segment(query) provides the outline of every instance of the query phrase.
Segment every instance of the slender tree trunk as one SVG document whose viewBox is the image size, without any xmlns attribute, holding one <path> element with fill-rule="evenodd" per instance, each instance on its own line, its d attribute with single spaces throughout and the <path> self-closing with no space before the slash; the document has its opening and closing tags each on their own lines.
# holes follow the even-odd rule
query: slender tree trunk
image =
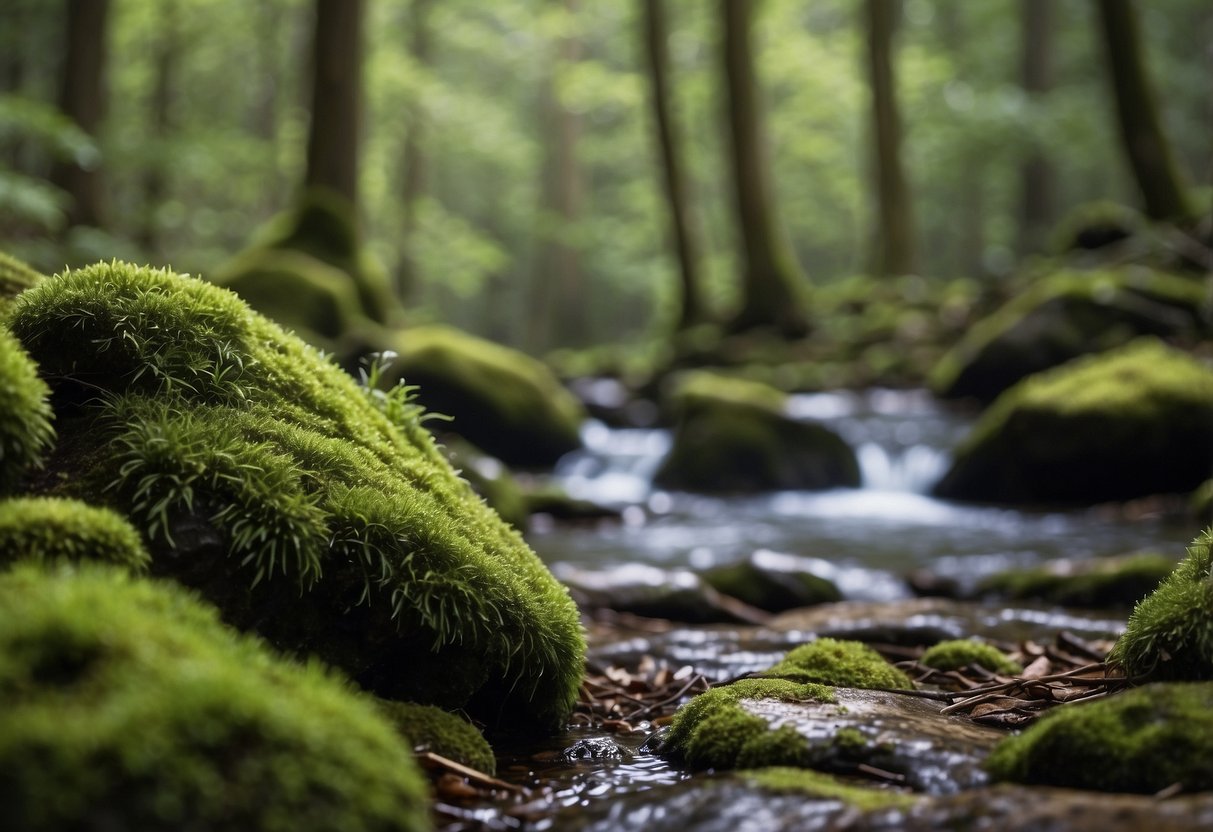
<svg viewBox="0 0 1213 832">
<path fill-rule="evenodd" d="M 1021 167 L 1020 252 L 1027 253 L 1040 250 L 1054 220 L 1054 170 L 1039 143 L 1035 143 Z M 1039 100 L 1051 89 L 1053 81 L 1052 0 L 1021 0 L 1021 85 L 1029 97 Z"/>
<path fill-rule="evenodd" d="M 531 350 L 539 350 L 555 342 L 564 345 L 585 343 L 587 325 L 584 284 L 579 246 L 569 237 L 582 212 L 583 186 L 577 155 L 581 126 L 580 117 L 562 104 L 557 83 L 560 73 L 581 59 L 582 45 L 578 38 L 567 34 L 558 42 L 555 62 L 542 97 L 541 107 L 545 126 L 542 201 L 540 212 L 541 236 L 534 279 L 528 340 Z M 577 0 L 561 0 L 570 16 L 577 11 Z"/>
<path fill-rule="evenodd" d="M 66 37 L 67 48 L 63 70 L 63 80 L 59 102 L 61 110 L 85 132 L 96 137 L 105 113 L 106 95 L 105 74 L 107 25 L 110 5 L 109 0 L 67 0 Z M 70 196 L 71 202 L 68 212 L 68 226 L 85 226 L 104 227 L 105 223 L 104 191 L 100 166 L 85 167 L 69 160 L 55 163 L 50 179 Z"/>
<path fill-rule="evenodd" d="M 166 144 L 172 129 L 172 101 L 176 83 L 178 60 L 181 48 L 178 21 L 178 0 L 161 0 L 159 7 L 160 19 L 157 29 L 154 50 L 155 79 L 148 105 L 148 118 L 153 137 L 152 152 L 144 167 L 143 184 L 143 221 L 137 237 L 142 248 L 148 252 L 157 252 L 160 243 L 157 219 L 158 210 L 166 195 L 167 187 L 166 160 Z"/>
<path fill-rule="evenodd" d="M 353 205 L 357 204 L 358 151 L 361 109 L 362 28 L 365 11 L 365 0 L 316 0 L 313 63 L 312 107 L 307 152 L 306 186 L 326 188 L 343 196 Z"/>
<path fill-rule="evenodd" d="M 735 331 L 767 326 L 775 327 L 788 337 L 798 337 L 806 333 L 807 327 L 800 296 L 800 287 L 804 281 L 790 248 L 779 231 L 774 214 L 773 195 L 764 142 L 760 97 L 750 42 L 754 0 L 720 0 L 722 29 L 722 58 L 727 94 L 727 119 L 730 136 L 730 154 L 737 218 L 743 248 L 743 305 L 729 326 Z"/>
<path fill-rule="evenodd" d="M 901 132 L 892 62 L 893 38 L 899 12 L 897 0 L 865 0 L 868 48 L 868 65 L 872 95 L 874 142 L 874 161 L 879 223 L 875 237 L 877 242 L 873 266 L 874 273 L 883 276 L 913 273 L 915 269 L 914 233 L 909 191 L 900 158 Z"/>
<path fill-rule="evenodd" d="M 425 117 L 424 109 L 419 101 L 414 101 L 410 107 L 402 158 L 403 169 L 402 202 L 403 219 L 401 252 L 397 274 L 397 291 L 402 299 L 415 293 L 418 281 L 417 266 L 413 254 L 418 222 L 418 209 L 426 190 L 424 143 Z M 423 69 L 429 66 L 431 59 L 431 37 L 429 19 L 434 0 L 412 0 L 409 49 L 414 63 Z"/>
<path fill-rule="evenodd" d="M 1154 220 L 1176 220 L 1190 214 L 1184 185 L 1162 127 L 1155 98 L 1148 80 L 1137 15 L 1130 0 L 1097 0 L 1106 57 L 1125 155 L 1142 196 L 1145 213 Z"/>
<path fill-rule="evenodd" d="M 699 265 L 700 249 L 692 220 L 678 139 L 673 121 L 669 79 L 668 37 L 663 0 L 644 0 L 643 36 L 649 69 L 652 108 L 665 195 L 669 214 L 671 236 L 678 262 L 681 288 L 681 302 L 676 324 L 679 330 L 707 320 L 700 284 Z"/>
</svg>

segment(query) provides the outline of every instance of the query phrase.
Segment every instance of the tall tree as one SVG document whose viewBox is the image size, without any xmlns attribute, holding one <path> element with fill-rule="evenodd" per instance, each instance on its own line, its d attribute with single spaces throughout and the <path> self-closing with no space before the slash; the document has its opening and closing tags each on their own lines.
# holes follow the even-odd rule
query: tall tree
<svg viewBox="0 0 1213 832">
<path fill-rule="evenodd" d="M 1030 98 L 1038 100 L 1049 91 L 1053 84 L 1052 0 L 1021 0 L 1021 18 L 1020 77 L 1022 88 Z M 1034 142 L 1022 164 L 1021 173 L 1020 232 L 1020 252 L 1025 253 L 1039 250 L 1054 219 L 1053 168 L 1038 142 Z"/>
<path fill-rule="evenodd" d="M 418 222 L 418 209 L 426 190 L 424 142 L 425 116 L 418 96 L 410 105 L 404 145 L 402 153 L 403 181 L 401 197 L 403 218 L 401 257 L 397 267 L 397 291 L 403 299 L 415 290 L 418 278 L 413 249 Z M 429 19 L 434 0 L 413 0 L 410 10 L 410 28 L 409 49 L 412 60 L 420 68 L 428 67 L 431 61 L 431 36 Z"/>
<path fill-rule="evenodd" d="M 1189 214 L 1190 210 L 1181 176 L 1162 127 L 1155 98 L 1148 79 L 1137 14 L 1131 0 L 1096 0 L 1102 32 L 1102 38 L 1120 130 L 1123 150 L 1142 196 L 1145 213 L 1157 221 L 1179 219 Z"/>
<path fill-rule="evenodd" d="M 361 70 L 363 49 L 362 34 L 366 0 L 316 0 L 312 69 L 313 74 L 311 118 L 308 138 L 305 186 L 326 188 L 343 196 L 353 205 L 357 204 L 358 153 L 362 95 Z"/>
<path fill-rule="evenodd" d="M 727 95 L 726 115 L 730 138 L 730 156 L 737 222 L 742 242 L 743 266 L 742 285 L 743 305 L 729 325 L 735 331 L 772 325 L 788 337 L 799 337 L 807 332 L 807 322 L 802 307 L 800 288 L 805 281 L 792 253 L 777 224 L 768 162 L 765 149 L 760 95 L 750 41 L 755 0 L 720 0 L 720 19 L 722 26 L 721 52 Z"/>
<path fill-rule="evenodd" d="M 676 323 L 677 328 L 682 329 L 704 321 L 707 317 L 700 285 L 699 264 L 700 252 L 694 224 L 691 218 L 681 152 L 671 107 L 668 37 L 664 6 L 664 0 L 643 0 L 643 38 L 649 71 L 651 103 L 664 191 L 669 212 L 670 231 L 679 267 L 681 294 L 680 308 Z"/>
<path fill-rule="evenodd" d="M 866 0 L 864 9 L 868 47 L 868 68 L 871 91 L 874 143 L 874 160 L 875 187 L 878 203 L 878 224 L 875 235 L 876 242 L 872 267 L 874 274 L 886 276 L 912 273 L 915 269 L 914 232 L 908 185 L 901 163 L 901 131 L 892 60 L 894 34 L 900 9 L 898 0 Z"/>
<path fill-rule="evenodd" d="M 107 96 L 105 78 L 107 29 L 110 5 L 109 0 L 66 0 L 66 49 L 59 103 L 60 109 L 87 134 L 96 136 L 105 114 Z M 67 214 L 68 226 L 101 226 L 105 225 L 105 204 L 101 170 L 97 164 L 83 165 L 76 161 L 65 160 L 56 163 L 51 172 L 51 181 L 69 194 L 70 204 Z"/>
<path fill-rule="evenodd" d="M 172 106 L 181 49 L 178 0 L 161 0 L 158 9 L 160 17 L 152 50 L 155 75 L 148 103 L 148 119 L 153 138 L 150 152 L 144 163 L 143 182 L 143 210 L 142 225 L 137 234 L 138 240 L 144 251 L 153 252 L 159 248 L 159 229 L 157 217 L 167 193 L 167 156 L 166 147 L 172 128 Z"/>
<path fill-rule="evenodd" d="M 544 131 L 539 239 L 530 308 L 528 347 L 537 350 L 555 343 L 566 345 L 585 343 L 587 333 L 587 308 L 584 296 L 584 277 L 579 246 L 570 238 L 583 209 L 584 190 L 578 158 L 581 117 L 563 101 L 559 80 L 563 72 L 580 60 L 583 46 L 573 27 L 578 9 L 578 0 L 555 0 L 563 5 L 567 30 L 558 38 L 554 60 L 541 95 L 541 119 Z"/>
</svg>

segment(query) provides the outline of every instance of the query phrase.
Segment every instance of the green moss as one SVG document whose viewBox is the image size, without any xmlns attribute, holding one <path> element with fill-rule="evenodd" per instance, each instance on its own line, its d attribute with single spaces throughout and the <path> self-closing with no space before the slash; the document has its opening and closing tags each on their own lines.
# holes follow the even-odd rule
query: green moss
<svg viewBox="0 0 1213 832">
<path fill-rule="evenodd" d="M 1213 529 L 1206 529 L 1188 549 L 1188 555 L 1155 590 L 1135 606 L 1124 632 L 1109 655 L 1109 661 L 1120 665 L 1127 675 L 1136 679 L 1167 680 L 1213 680 Z"/>
<path fill-rule="evenodd" d="M 1109 201 L 1096 201 L 1081 205 L 1068 212 L 1057 225 L 1052 237 L 1050 247 L 1055 253 L 1062 254 L 1078 250 L 1094 250 L 1123 241 L 1145 230 L 1147 222 L 1144 216 L 1129 206 Z"/>
<path fill-rule="evenodd" d="M 379 709 L 397 728 L 416 751 L 429 751 L 491 775 L 496 772 L 496 760 L 492 749 L 479 730 L 463 718 L 434 706 L 398 701 L 378 700 Z"/>
<path fill-rule="evenodd" d="M 421 830 L 429 827 L 424 783 L 407 748 L 369 703 L 317 663 L 299 667 L 276 658 L 258 641 L 223 627 L 214 612 L 174 585 L 134 579 L 123 571 L 87 564 L 50 571 L 26 563 L 0 577 L 0 785 L 7 826 L 31 832 L 114 829 L 375 830 Z"/>
<path fill-rule="evenodd" d="M 1116 792 L 1154 793 L 1174 784 L 1181 784 L 1185 793 L 1213 789 L 1213 692 L 1213 685 L 1205 683 L 1151 685 L 1091 703 L 1063 706 L 1041 718 L 1021 735 L 1010 737 L 997 746 L 985 764 L 994 779 Z"/>
<path fill-rule="evenodd" d="M 664 747 L 676 754 L 685 753 L 701 725 L 707 718 L 718 712 L 731 713 L 737 709 L 735 704 L 745 699 L 771 699 L 789 702 L 805 701 L 834 702 L 834 697 L 830 688 L 817 684 L 802 684 L 780 679 L 744 679 L 702 693 L 680 708 L 673 721 Z M 738 731 L 748 731 L 747 725 L 752 726 L 747 720 Z M 766 723 L 760 720 L 764 729 Z M 733 720 L 738 719 L 734 713 Z"/>
<path fill-rule="evenodd" d="M 996 312 L 972 326 L 934 368 L 929 385 L 944 397 L 975 397 L 987 403 L 1029 375 L 1055 367 L 1084 354 L 1100 352 L 1123 345 L 1141 334 L 1196 334 L 1208 327 L 1203 312 L 1203 288 L 1200 281 L 1135 266 L 1092 271 L 1067 270 L 1041 277 Z"/>
<path fill-rule="evenodd" d="M 1208 477 L 1208 462 L 1213 456 L 1213 372 L 1198 361 L 1153 339 L 1140 339 L 1120 349 L 1081 359 L 1029 378 L 1007 391 L 987 410 L 954 455 L 953 465 L 935 489 L 938 495 L 951 498 L 1011 503 L 1090 504 L 1160 493 L 1189 492 Z"/>
<path fill-rule="evenodd" d="M 0 306 L 21 292 L 31 287 L 43 279 L 43 275 L 38 272 L 22 261 L 0 251 Z"/>
<path fill-rule="evenodd" d="M 508 467 L 499 460 L 485 453 L 471 443 L 454 434 L 442 437 L 442 446 L 445 455 L 459 475 L 468 481 L 473 490 L 508 523 L 517 529 L 525 531 L 529 525 L 530 507 L 529 499 Z"/>
<path fill-rule="evenodd" d="M 786 396 L 774 388 L 760 383 L 699 372 L 686 377 L 673 395 L 671 408 L 678 418 L 672 448 L 654 477 L 660 487 L 705 492 L 738 492 L 789 489 L 818 489 L 859 485 L 859 465 L 853 451 L 838 435 L 821 425 L 790 419 L 784 412 Z"/>
<path fill-rule="evenodd" d="M 49 389 L 39 377 L 37 367 L 16 339 L 6 328 L 0 327 L 0 494 L 13 491 L 28 471 L 41 465 L 44 456 L 49 450 L 55 435 L 51 423 L 52 412 L 48 401 Z"/>
<path fill-rule="evenodd" d="M 1190 500 L 1191 514 L 1204 523 L 1213 523 L 1213 478 L 1207 480 L 1192 493 Z"/>
<path fill-rule="evenodd" d="M 981 594 L 1015 600 L 1037 600 L 1064 606 L 1101 608 L 1105 607 L 1130 606 L 1154 589 L 1175 567 L 1175 559 L 1156 553 L 1142 553 L 1128 556 L 1073 563 L 1048 564 L 1035 568 L 1010 570 L 993 575 L 983 580 L 977 589 Z"/>
<path fill-rule="evenodd" d="M 919 660 L 921 664 L 942 671 L 960 670 L 971 665 L 976 665 L 995 673 L 1010 675 L 1022 673 L 1023 667 L 1010 659 L 992 645 L 967 639 L 957 639 L 940 642 L 927 649 Z"/>
<path fill-rule="evenodd" d="M 702 578 L 717 591 L 760 609 L 774 612 L 842 600 L 842 594 L 833 582 L 806 571 L 784 571 L 759 567 L 752 559 L 711 569 L 702 574 Z"/>
<path fill-rule="evenodd" d="M 870 812 L 888 809 L 907 808 L 915 804 L 917 800 L 911 795 L 890 790 L 853 785 L 831 775 L 798 767 L 772 767 L 742 771 L 738 774 L 768 792 L 802 794 L 809 798 L 825 800 L 837 800 L 862 812 Z"/>
<path fill-rule="evenodd" d="M 74 500 L 47 498 L 14 498 L 0 501 L 0 564 L 29 559 L 43 562 L 93 560 L 120 565 L 137 572 L 146 571 L 150 558 L 138 534 L 126 519 L 111 511 Z"/>
<path fill-rule="evenodd" d="M 560 383 L 546 366 L 525 354 L 444 326 L 428 326 L 404 330 L 396 347 L 400 358 L 393 371 L 419 390 L 419 397 L 428 409 L 453 417 L 446 427 L 511 466 L 528 468 L 552 466 L 563 454 L 581 447 L 579 429 L 585 415 L 579 402 Z"/>
<path fill-rule="evenodd" d="M 792 649 L 784 658 L 766 671 L 766 675 L 801 682 L 812 682 L 839 687 L 862 688 L 913 689 L 913 683 L 906 674 L 891 665 L 873 649 L 859 642 L 822 638 Z"/>
<path fill-rule="evenodd" d="M 481 708 L 495 720 L 558 727 L 570 710 L 580 681 L 584 647 L 576 607 L 524 542 L 456 476 L 433 442 L 404 387 L 387 393 L 363 388 L 296 338 L 253 311 L 230 292 L 189 277 L 115 263 L 64 273 L 21 295 L 15 304 L 11 325 L 54 383 L 63 441 L 49 464 L 60 492 L 71 495 L 103 494 L 142 531 L 153 554 L 152 571 L 197 587 L 237 626 L 256 630 L 282 650 L 317 655 L 386 697 Z"/>
</svg>

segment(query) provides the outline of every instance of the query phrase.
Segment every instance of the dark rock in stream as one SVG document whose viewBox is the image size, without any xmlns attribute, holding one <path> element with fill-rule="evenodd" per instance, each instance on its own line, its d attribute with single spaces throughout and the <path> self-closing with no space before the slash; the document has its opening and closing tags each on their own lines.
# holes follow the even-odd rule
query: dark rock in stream
<svg viewBox="0 0 1213 832">
<path fill-rule="evenodd" d="M 1059 789 L 1008 787 L 982 788 L 940 798 L 922 798 L 908 808 L 893 808 L 864 812 L 837 799 L 810 798 L 798 793 L 771 792 L 744 775 L 703 777 L 557 813 L 549 829 L 591 832 L 769 832 L 830 830 L 834 832 L 883 832 L 890 830 L 933 832 L 943 829 L 990 830 L 1045 832 L 1134 832 L 1145 828 L 1157 832 L 1196 832 L 1213 827 L 1213 795 L 1196 795 L 1160 800 L 1138 796 L 1099 794 Z"/>
<path fill-rule="evenodd" d="M 690 623 L 756 623 L 766 620 L 768 614 L 718 592 L 695 574 L 686 570 L 665 570 L 641 564 L 632 564 L 607 570 L 589 570 L 558 564 L 553 568 L 583 611 L 606 609 L 651 618 Z"/>
</svg>

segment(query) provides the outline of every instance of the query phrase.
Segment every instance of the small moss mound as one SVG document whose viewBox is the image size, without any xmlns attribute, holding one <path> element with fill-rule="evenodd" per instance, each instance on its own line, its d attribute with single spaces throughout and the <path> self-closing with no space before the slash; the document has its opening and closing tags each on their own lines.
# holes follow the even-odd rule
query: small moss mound
<svg viewBox="0 0 1213 832">
<path fill-rule="evenodd" d="M 425 786 L 408 749 L 369 703 L 319 665 L 295 666 L 274 657 L 259 641 L 232 633 L 212 611 L 176 586 L 135 579 L 124 571 L 90 564 L 51 570 L 25 563 L 0 578 L 0 785 L 7 828 L 38 832 L 121 829 L 373 830 L 410 832 L 429 828 Z"/>
<path fill-rule="evenodd" d="M 496 772 L 496 760 L 492 749 L 479 730 L 465 719 L 434 706 L 399 701 L 377 700 L 381 711 L 417 751 L 429 751 L 491 775 Z"/>
<path fill-rule="evenodd" d="M 559 727 L 571 709 L 583 670 L 584 643 L 574 603 L 523 541 L 456 476 L 421 423 L 422 414 L 402 386 L 386 392 L 362 387 L 308 346 L 250 309 L 232 293 L 194 278 L 114 262 L 68 272 L 23 293 L 15 302 L 11 325 L 55 385 L 56 418 L 64 438 L 49 461 L 50 481 L 67 496 L 102 494 L 143 533 L 153 557 L 151 571 L 197 588 L 237 627 L 255 630 L 283 651 L 313 655 L 346 671 L 365 687 L 387 697 L 478 709 L 494 721 Z"/>
<path fill-rule="evenodd" d="M 697 371 L 686 376 L 673 394 L 671 407 L 677 418 L 672 448 L 654 477 L 660 487 L 700 492 L 750 492 L 789 489 L 818 489 L 859 486 L 860 476 L 856 455 L 841 437 L 822 425 L 790 419 L 785 412 L 786 395 L 766 384 Z"/>
<path fill-rule="evenodd" d="M 22 261 L 0 251 L 0 305 L 26 289 L 31 287 L 43 279 L 43 275 Z"/>
<path fill-rule="evenodd" d="M 986 762 L 986 769 L 998 780 L 1115 792 L 1154 793 L 1178 783 L 1185 792 L 1213 790 L 1213 684 L 1203 683 L 1150 684 L 1097 702 L 1064 706 L 1046 715 L 1023 733 L 1000 742 Z"/>
<path fill-rule="evenodd" d="M 48 401 L 49 388 L 39 377 L 37 367 L 18 341 L 7 329 L 0 327 L 0 493 L 12 492 L 27 472 L 39 466 L 54 440 L 54 431 L 51 424 L 52 411 Z"/>
<path fill-rule="evenodd" d="M 1156 680 L 1213 680 L 1213 528 L 1205 530 L 1187 550 L 1187 556 L 1153 592 L 1138 603 L 1130 616 L 1126 629 L 1109 655 L 1109 661 L 1119 664 L 1130 678 Z"/>
<path fill-rule="evenodd" d="M 1061 219 L 1053 235 L 1051 247 L 1058 255 L 1076 251 L 1093 251 L 1124 241 L 1145 230 L 1148 221 L 1142 214 L 1128 206 L 1108 201 L 1095 201 L 1078 206 Z"/>
<path fill-rule="evenodd" d="M 418 400 L 428 409 L 453 418 L 445 427 L 511 466 L 523 468 L 549 468 L 564 454 L 581 447 L 579 428 L 586 414 L 577 400 L 560 383 L 544 364 L 522 353 L 449 327 L 435 325 L 408 329 L 399 335 L 398 360 L 393 371 L 418 390 Z"/>
<path fill-rule="evenodd" d="M 766 671 L 767 675 L 800 682 L 812 682 L 839 687 L 860 688 L 913 689 L 913 683 L 907 675 L 890 664 L 872 648 L 860 642 L 822 638 L 792 649 L 784 658 Z"/>
<path fill-rule="evenodd" d="M 137 532 L 125 518 L 107 509 L 90 505 L 76 500 L 34 497 L 0 500 L 0 564 L 29 559 L 44 563 L 60 561 L 100 561 L 123 566 L 135 572 L 145 572 L 151 559 Z"/>
<path fill-rule="evenodd" d="M 955 454 L 952 466 L 934 490 L 939 497 L 998 503 L 1080 505 L 1123 500 L 1160 493 L 1188 493 L 1209 476 L 1209 460 L 1213 458 L 1213 371 L 1193 358 L 1154 339 L 1140 339 L 1120 349 L 1078 360 L 1029 378 L 1007 391 L 987 410 Z"/>
<path fill-rule="evenodd" d="M 844 781 L 832 775 L 804 768 L 784 766 L 738 771 L 739 776 L 769 792 L 799 794 L 818 800 L 836 800 L 853 807 L 863 812 L 908 808 L 917 802 L 914 796 L 902 792 L 861 786 Z"/>
<path fill-rule="evenodd" d="M 919 660 L 922 665 L 941 671 L 960 670 L 973 664 L 995 673 L 1010 675 L 1022 673 L 1023 667 L 1010 659 L 992 645 L 967 639 L 957 639 L 940 642 L 927 649 Z"/>
<path fill-rule="evenodd" d="M 1096 608 L 1115 607 L 1130 607 L 1154 589 L 1175 567 L 1175 559 L 1156 553 L 1140 553 L 1126 556 L 1087 561 L 1051 563 L 1034 568 L 1009 570 L 991 575 L 979 584 L 978 593 L 983 596 L 1014 600 L 1035 600 L 1063 606 Z"/>
</svg>

